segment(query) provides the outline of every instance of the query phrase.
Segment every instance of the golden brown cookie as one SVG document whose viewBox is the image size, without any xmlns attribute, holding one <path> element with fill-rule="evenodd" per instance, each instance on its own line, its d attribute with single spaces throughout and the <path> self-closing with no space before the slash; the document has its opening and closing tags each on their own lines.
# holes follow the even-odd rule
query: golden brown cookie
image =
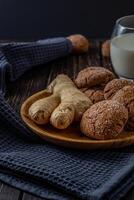
<svg viewBox="0 0 134 200">
<path fill-rule="evenodd" d="M 122 131 L 127 121 L 128 117 L 128 112 L 126 108 L 121 104 L 116 101 L 108 100 L 104 100 L 93 105 L 85 112 L 82 118 L 80 125 L 81 130 L 86 136 L 97 139 L 102 140 L 116 138 Z"/>
<path fill-rule="evenodd" d="M 108 83 L 110 81 L 115 78 L 115 75 L 110 71 L 109 70 L 99 66 L 96 66 L 92 67 L 88 67 L 80 71 L 77 76 L 75 80 L 75 83 L 78 88 L 91 87 L 99 85 Z"/>
<path fill-rule="evenodd" d="M 112 100 L 118 101 L 120 103 L 125 106 L 128 110 L 128 121 L 125 128 L 128 130 L 132 131 L 133 130 L 134 132 L 134 86 L 126 86 L 124 87 L 117 92 L 116 93 L 113 97 Z"/>
<path fill-rule="evenodd" d="M 130 85 L 134 85 L 134 83 L 130 81 L 123 79 L 115 79 L 113 80 L 109 82 L 108 82 L 104 89 L 104 95 L 105 99 L 110 99 L 114 96 L 117 91 L 121 89 L 125 86 Z"/>
<path fill-rule="evenodd" d="M 88 89 L 84 92 L 86 96 L 90 99 L 92 99 L 90 100 L 94 103 L 93 104 L 98 102 L 104 100 L 104 92 L 102 88 L 91 88 L 89 89 Z"/>
<path fill-rule="evenodd" d="M 73 48 L 73 53 L 86 53 L 91 46 L 91 44 L 87 39 L 87 38 L 82 35 L 78 34 L 74 34 L 76 35 L 72 35 L 66 38 L 71 41 Z"/>
<path fill-rule="evenodd" d="M 110 40 L 107 40 L 102 43 L 101 51 L 103 56 L 106 57 L 110 57 Z"/>
<path fill-rule="evenodd" d="M 130 102 L 131 104 L 134 100 L 134 86 L 133 86 L 129 85 L 131 86 L 126 86 L 121 89 L 118 91 L 116 93 L 113 97 L 112 100 L 115 100 L 122 104 L 126 107 L 130 105 Z"/>
</svg>

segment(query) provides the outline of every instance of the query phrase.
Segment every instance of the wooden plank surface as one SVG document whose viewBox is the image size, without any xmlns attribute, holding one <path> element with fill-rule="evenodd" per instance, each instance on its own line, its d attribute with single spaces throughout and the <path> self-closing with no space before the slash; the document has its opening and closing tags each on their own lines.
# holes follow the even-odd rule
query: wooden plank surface
<svg viewBox="0 0 134 200">
<path fill-rule="evenodd" d="M 0 200 L 19 200 L 20 191 L 16 189 L 6 185 L 2 183 L 0 185 Z"/>
<path fill-rule="evenodd" d="M 93 65 L 93 66 L 97 65 L 101 65 L 107 68 L 111 68 L 111 64 L 109 59 L 104 59 L 102 56 L 100 51 L 101 43 L 100 41 L 93 41 L 93 48 L 88 54 L 73 56 L 73 55 L 63 58 L 57 60 L 49 63 L 42 66 L 35 67 L 32 71 L 29 71 L 29 73 L 25 73 L 21 78 L 14 83 L 9 83 L 8 86 L 9 89 L 7 95 L 6 93 L 6 98 L 8 102 L 12 105 L 17 112 L 20 110 L 20 107 L 23 101 L 29 96 L 36 92 L 45 88 L 47 84 L 48 84 L 52 81 L 51 80 L 55 78 L 57 74 L 62 73 L 68 74 L 72 79 L 75 77 L 78 72 L 79 71 L 87 65 Z M 41 200 L 41 198 L 36 197 L 32 195 L 24 193 L 21 191 L 17 190 L 2 183 L 0 183 L 0 200 Z M 134 188 L 122 199 L 123 200 L 134 200 Z"/>
<path fill-rule="evenodd" d="M 125 197 L 122 198 L 122 200 L 134 200 L 134 188 L 130 190 L 125 196 Z"/>
<path fill-rule="evenodd" d="M 0 200 L 46 200 L 43 198 L 36 197 L 30 194 L 28 194 L 22 191 L 20 191 L 12 187 L 8 186 L 5 184 L 0 182 Z M 134 188 L 130 190 L 121 200 L 134 200 Z"/>
</svg>

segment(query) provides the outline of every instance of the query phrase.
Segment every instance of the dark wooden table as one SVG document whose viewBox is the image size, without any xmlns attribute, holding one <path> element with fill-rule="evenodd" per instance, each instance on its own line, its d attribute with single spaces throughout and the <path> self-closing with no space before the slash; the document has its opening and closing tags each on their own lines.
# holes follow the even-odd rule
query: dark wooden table
<svg viewBox="0 0 134 200">
<path fill-rule="evenodd" d="M 71 78 L 74 78 L 79 70 L 83 68 L 87 65 L 99 65 L 103 66 L 107 68 L 111 68 L 111 64 L 109 60 L 110 59 L 103 58 L 100 51 L 101 47 L 102 41 L 98 40 L 97 41 L 93 41 L 93 48 L 87 54 L 76 56 L 71 55 L 64 58 L 62 58 L 45 65 L 36 67 L 31 71 L 23 75 L 20 79 L 13 83 L 8 83 L 8 93 L 6 94 L 6 98 L 8 102 L 12 105 L 17 112 L 19 112 L 22 103 L 27 97 L 36 92 L 45 88 L 47 84 L 49 84 L 52 79 L 56 77 L 57 74 L 62 73 L 68 74 Z M 41 200 L 41 198 L 36 197 L 19 190 L 6 185 L 4 183 L 0 182 L 0 200 Z M 121 200 L 134 200 L 134 188 L 128 192 L 128 194 Z"/>
</svg>

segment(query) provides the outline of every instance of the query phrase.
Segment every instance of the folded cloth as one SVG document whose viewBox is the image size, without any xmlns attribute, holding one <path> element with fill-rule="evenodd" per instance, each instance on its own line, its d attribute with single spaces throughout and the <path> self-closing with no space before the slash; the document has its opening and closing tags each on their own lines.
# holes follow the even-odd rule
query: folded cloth
<svg viewBox="0 0 134 200">
<path fill-rule="evenodd" d="M 19 178 L 18 178 L 16 173 L 10 172 L 9 170 L 1 169 L 0 174 L 0 179 L 4 182 L 10 184 L 10 185 L 15 187 L 19 189 L 23 189 L 25 192 L 29 192 L 35 195 L 37 195 L 37 194 L 41 197 L 46 198 L 44 199 L 55 200 L 59 199 L 62 200 L 74 200 L 74 199 L 71 195 L 67 194 L 63 191 L 59 190 L 51 185 L 51 187 L 47 184 L 49 183 L 44 183 L 40 181 L 36 181 L 32 179 L 32 180 L 27 177 L 24 177 L 19 175 Z"/>
<path fill-rule="evenodd" d="M 40 40 L 36 42 L 21 43 L 17 43 L 3 44 L 0 47 L 0 75 L 1 79 L 0 84 L 0 88 L 4 93 L 5 85 L 5 72 L 8 71 L 9 73 L 10 79 L 13 81 L 20 77 L 24 72 L 30 69 L 34 66 L 40 65 L 48 62 L 60 57 L 64 56 L 68 54 L 72 51 L 72 45 L 70 41 L 64 38 L 53 38 L 55 39 Z"/>
<path fill-rule="evenodd" d="M 120 199 L 128 190 L 134 186 L 134 148 L 132 147 L 120 150 L 98 151 L 84 151 L 68 150 L 45 143 L 37 142 L 32 142 L 31 132 L 23 123 L 17 114 L 5 100 L 4 98 L 3 89 L 5 85 L 1 87 L 0 100 L 0 179 L 16 187 L 48 199 L 61 200 L 75 199 L 79 198 L 84 199 L 99 200 L 103 200 L 107 199 L 112 200 Z M 16 53 L 12 53 L 13 49 L 9 49 L 7 54 L 6 45 L 1 47 L 1 51 L 3 55 L 1 63 L 4 61 L 4 67 L 1 67 L 2 74 L 5 78 L 9 73 L 12 81 L 17 78 L 25 71 L 35 65 L 40 63 L 35 61 L 29 62 L 29 57 L 25 58 L 25 50 L 22 43 L 22 54 L 24 57 L 25 62 L 20 66 L 20 58 L 15 63 L 15 58 L 12 60 L 8 55 L 15 57 Z M 64 46 L 68 46 L 68 48 L 63 48 L 64 55 L 70 52 L 70 49 L 66 40 L 62 39 Z M 32 46 L 31 49 L 30 60 L 32 57 Z M 38 55 L 38 49 L 33 57 Z M 20 134 L 25 137 L 21 139 Z M 42 43 L 40 40 L 37 46 Z M 21 45 L 19 45 L 19 49 L 21 49 Z M 53 51 L 51 47 L 50 52 Z M 41 63 L 44 62 L 42 58 Z M 26 63 L 31 63 L 28 65 L 24 63 Z M 24 70 L 21 70 L 24 66 Z M 35 47 L 36 43 L 34 43 Z"/>
</svg>

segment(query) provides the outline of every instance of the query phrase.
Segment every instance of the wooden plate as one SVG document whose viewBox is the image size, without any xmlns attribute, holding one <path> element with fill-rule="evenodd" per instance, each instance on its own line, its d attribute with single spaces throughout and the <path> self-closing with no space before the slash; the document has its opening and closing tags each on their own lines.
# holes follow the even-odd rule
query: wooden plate
<svg viewBox="0 0 134 200">
<path fill-rule="evenodd" d="M 134 132 L 125 132 L 125 131 L 121 134 L 116 139 L 104 140 L 97 140 L 91 139 L 85 136 L 81 133 L 79 128 L 79 124 L 72 124 L 71 126 L 64 130 L 59 130 L 53 127 L 49 124 L 50 125 L 38 125 L 33 122 L 28 116 L 28 110 L 31 104 L 35 101 L 41 98 L 46 97 L 50 95 L 47 91 L 46 89 L 35 94 L 30 97 L 22 104 L 21 111 L 21 116 L 23 120 L 26 124 L 34 133 L 38 135 L 45 140 L 58 145 L 66 147 L 81 149 L 100 149 L 113 148 L 117 148 L 127 146 L 133 144 L 134 144 Z"/>
</svg>

